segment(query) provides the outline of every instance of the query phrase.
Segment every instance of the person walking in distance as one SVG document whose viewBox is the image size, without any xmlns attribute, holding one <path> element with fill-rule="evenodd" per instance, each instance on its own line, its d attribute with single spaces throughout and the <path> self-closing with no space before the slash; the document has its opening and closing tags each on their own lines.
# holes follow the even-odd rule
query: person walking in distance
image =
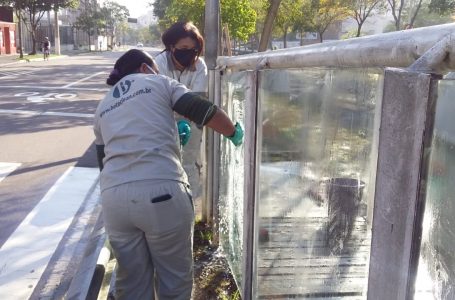
<svg viewBox="0 0 455 300">
<path fill-rule="evenodd" d="M 43 42 L 42 44 L 42 48 L 43 52 L 44 60 L 49 60 L 50 50 L 51 44 L 48 37 L 45 37 Z"/>
<path fill-rule="evenodd" d="M 237 147 L 243 143 L 243 130 L 239 123 L 234 124 L 224 111 L 172 78 L 160 75 L 156 64 L 150 55 L 140 49 L 130 49 L 117 60 L 106 84 L 113 86 L 96 108 L 94 124 L 95 141 L 101 173 L 100 180 L 102 209 L 105 228 L 118 265 L 115 289 L 115 299 L 154 299 L 155 295 L 160 299 L 190 300 L 193 282 L 193 264 L 192 247 L 194 219 L 194 210 L 187 176 L 181 164 L 180 141 L 174 111 L 199 125 L 209 127 L 231 140 Z"/>
</svg>

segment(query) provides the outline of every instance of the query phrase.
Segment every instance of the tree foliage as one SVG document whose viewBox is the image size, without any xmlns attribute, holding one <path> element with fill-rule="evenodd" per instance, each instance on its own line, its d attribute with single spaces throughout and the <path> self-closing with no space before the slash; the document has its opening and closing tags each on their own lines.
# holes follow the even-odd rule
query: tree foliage
<svg viewBox="0 0 455 300">
<path fill-rule="evenodd" d="M 287 39 L 287 35 L 290 29 L 297 29 L 301 23 L 299 22 L 305 20 L 302 9 L 303 5 L 303 0 L 282 0 L 278 12 L 275 22 L 275 26 L 277 27 L 283 36 L 284 48 L 286 48 Z"/>
<path fill-rule="evenodd" d="M 111 44 L 115 43 L 115 36 L 117 27 L 122 23 L 126 21 L 129 15 L 129 10 L 125 6 L 121 5 L 116 2 L 112 1 L 106 1 L 100 9 L 100 22 L 103 27 L 104 31 L 103 33 L 107 36 L 111 36 Z"/>
<path fill-rule="evenodd" d="M 257 14 L 255 10 L 251 7 L 250 1 L 244 0 L 221 0 L 221 22 L 228 25 L 229 32 L 233 38 L 245 41 L 255 32 L 256 26 Z"/>
<path fill-rule="evenodd" d="M 117 28 L 122 26 L 121 24 L 125 23 L 129 15 L 129 11 L 125 6 L 121 5 L 114 1 L 105 1 L 103 6 L 95 5 L 90 5 L 86 6 L 77 19 L 74 25 L 77 28 L 87 33 L 89 37 L 98 34 L 102 34 L 105 36 L 110 37 L 110 43 L 115 44 L 115 37 L 117 33 Z M 121 27 L 120 30 L 124 30 Z"/>
<path fill-rule="evenodd" d="M 349 5 L 351 17 L 356 21 L 357 25 L 356 37 L 359 37 L 361 34 L 361 29 L 367 18 L 373 15 L 375 11 L 382 11 L 386 9 L 386 5 L 385 0 L 351 0 L 350 5 Z"/>
<path fill-rule="evenodd" d="M 251 6 L 251 1 L 245 0 L 221 0 L 221 21 L 223 24 L 227 24 L 232 37 L 242 40 L 246 40 L 249 36 L 255 32 L 255 27 L 257 15 L 255 11 Z M 164 16 L 159 19 L 159 24 L 163 31 L 164 30 L 177 21 L 191 21 L 198 27 L 201 32 L 204 32 L 205 0 L 170 0 L 170 4 L 165 10 Z M 162 14 L 163 5 L 167 0 L 161 0 L 154 3 L 154 11 L 158 11 L 159 14 Z"/>
<path fill-rule="evenodd" d="M 302 8 L 303 12 L 303 16 L 308 20 L 307 26 L 310 30 L 318 33 L 320 41 L 321 43 L 323 40 L 323 35 L 326 31 L 330 25 L 334 24 L 335 22 L 343 20 L 350 16 L 349 2 L 341 0 L 305 0 L 304 4 Z"/>
<path fill-rule="evenodd" d="M 14 8 L 15 12 L 19 19 L 23 21 L 27 29 L 30 33 L 33 42 L 32 47 L 32 52 L 29 54 L 36 54 L 37 39 L 36 32 L 41 20 L 45 14 L 47 12 L 52 10 L 57 11 L 61 8 L 76 8 L 79 4 L 79 0 L 0 0 L 0 5 L 10 6 Z"/>
<path fill-rule="evenodd" d="M 435 13 L 442 16 L 447 15 L 449 15 L 455 13 L 455 0 L 431 0 L 428 6 L 430 14 L 431 13 Z"/>
<path fill-rule="evenodd" d="M 408 21 L 404 23 L 408 25 L 407 26 L 413 28 L 415 20 L 422 6 L 423 0 L 387 0 L 388 5 L 394 19 L 395 30 L 399 30 L 404 29 L 403 22 L 403 18 L 407 17 Z"/>
</svg>

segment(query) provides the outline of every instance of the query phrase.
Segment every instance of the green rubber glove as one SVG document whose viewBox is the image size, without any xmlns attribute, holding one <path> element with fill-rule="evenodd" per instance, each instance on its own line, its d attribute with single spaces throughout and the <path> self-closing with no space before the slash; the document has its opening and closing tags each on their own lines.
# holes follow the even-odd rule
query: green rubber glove
<svg viewBox="0 0 455 300">
<path fill-rule="evenodd" d="M 186 145 L 189 141 L 191 136 L 191 127 L 190 123 L 186 120 L 182 120 L 184 119 L 177 121 L 178 132 L 179 132 L 180 143 L 182 147 Z"/>
<path fill-rule="evenodd" d="M 227 136 L 226 138 L 230 140 L 235 146 L 238 146 L 242 144 L 243 142 L 244 132 L 242 127 L 239 122 L 236 122 L 235 127 L 235 131 L 233 135 L 231 136 Z"/>
</svg>

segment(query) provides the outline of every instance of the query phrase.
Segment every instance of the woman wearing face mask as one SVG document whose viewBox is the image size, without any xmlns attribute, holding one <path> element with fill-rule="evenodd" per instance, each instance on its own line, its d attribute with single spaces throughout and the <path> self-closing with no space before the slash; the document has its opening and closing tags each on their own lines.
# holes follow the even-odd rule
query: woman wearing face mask
<svg viewBox="0 0 455 300">
<path fill-rule="evenodd" d="M 165 75 L 178 81 L 194 92 L 207 93 L 207 67 L 204 61 L 200 56 L 204 46 L 204 40 L 197 27 L 190 22 L 177 22 L 167 29 L 162 36 L 162 41 L 165 48 L 155 59 L 161 74 Z"/>
</svg>

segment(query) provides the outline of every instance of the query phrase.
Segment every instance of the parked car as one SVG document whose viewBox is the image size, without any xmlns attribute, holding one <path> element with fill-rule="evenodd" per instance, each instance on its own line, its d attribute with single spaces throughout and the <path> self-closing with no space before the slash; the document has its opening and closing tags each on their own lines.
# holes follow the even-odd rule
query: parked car
<svg viewBox="0 0 455 300">
<path fill-rule="evenodd" d="M 136 47 L 140 48 L 143 47 L 143 43 L 139 42 L 138 42 L 136 46 Z"/>
</svg>

